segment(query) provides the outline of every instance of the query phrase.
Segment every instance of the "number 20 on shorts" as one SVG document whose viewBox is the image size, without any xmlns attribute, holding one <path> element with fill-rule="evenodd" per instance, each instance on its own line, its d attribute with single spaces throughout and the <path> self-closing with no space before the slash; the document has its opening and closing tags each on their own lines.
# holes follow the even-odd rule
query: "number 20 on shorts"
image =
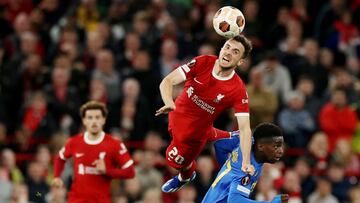
<svg viewBox="0 0 360 203">
<path fill-rule="evenodd" d="M 168 158 L 171 162 L 173 160 L 174 162 L 178 164 L 182 164 L 184 161 L 184 157 L 178 154 L 178 149 L 175 147 L 173 147 L 171 151 L 170 150 L 168 154 Z"/>
</svg>

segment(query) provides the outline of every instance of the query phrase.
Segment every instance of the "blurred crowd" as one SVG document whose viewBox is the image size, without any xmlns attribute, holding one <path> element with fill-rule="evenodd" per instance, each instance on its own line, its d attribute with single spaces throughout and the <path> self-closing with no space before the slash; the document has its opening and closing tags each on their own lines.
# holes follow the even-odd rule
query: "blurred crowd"
<svg viewBox="0 0 360 203">
<path fill-rule="evenodd" d="M 68 137 L 81 131 L 81 122 L 78 112 L 79 106 L 90 99 L 106 103 L 110 111 L 105 130 L 125 141 L 136 163 L 136 179 L 114 181 L 112 192 L 115 203 L 135 202 L 154 203 L 177 202 L 181 203 L 200 202 L 214 178 L 219 167 L 214 160 L 211 143 L 198 159 L 198 175 L 194 183 L 172 195 L 162 194 L 160 188 L 163 182 L 174 174 L 164 161 L 164 150 L 170 138 L 167 132 L 167 116 L 154 117 L 155 110 L 162 105 L 158 87 L 162 78 L 181 64 L 187 62 L 196 55 L 217 54 L 225 40 L 213 31 L 212 17 L 221 6 L 232 5 L 243 11 L 246 21 L 243 34 L 252 41 L 254 48 L 250 59 L 236 71 L 247 85 L 252 128 L 262 122 L 274 122 L 283 129 L 287 146 L 286 156 L 279 164 L 267 165 L 253 195 L 256 200 L 271 200 L 276 193 L 289 193 L 291 203 L 360 203 L 360 127 L 359 123 L 360 109 L 360 0 L 185 0 L 0 0 L 0 203 L 47 202 L 65 202 L 66 191 L 71 183 L 71 166 L 63 174 L 67 187 L 56 191 L 49 185 L 53 175 L 52 159 Z M 233 113 L 230 109 L 222 114 L 214 124 L 218 128 L 230 131 L 234 130 Z M 183 87 L 179 86 L 174 93 L 174 99 Z"/>
</svg>

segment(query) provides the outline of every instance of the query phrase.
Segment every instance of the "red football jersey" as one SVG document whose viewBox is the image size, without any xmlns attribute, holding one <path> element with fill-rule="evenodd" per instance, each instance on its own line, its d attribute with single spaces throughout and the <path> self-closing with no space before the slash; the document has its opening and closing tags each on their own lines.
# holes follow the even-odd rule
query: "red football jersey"
<svg viewBox="0 0 360 203">
<path fill-rule="evenodd" d="M 214 121 L 223 110 L 233 107 L 235 111 L 235 116 L 249 115 L 248 97 L 244 83 L 234 71 L 227 77 L 223 77 L 217 76 L 213 70 L 217 57 L 215 56 L 198 56 L 188 63 L 177 68 L 186 80 L 183 91 L 178 97 L 175 102 L 176 108 L 174 111 L 169 113 L 169 130 L 174 136 L 174 140 L 184 142 L 202 141 L 207 140 L 213 132 L 211 129 Z"/>
<path fill-rule="evenodd" d="M 60 150 L 59 155 L 61 159 L 65 160 L 73 156 L 74 162 L 73 170 L 74 174 L 74 179 L 68 196 L 69 202 L 75 202 L 79 200 L 94 200 L 90 202 L 111 202 L 110 195 L 110 183 L 112 177 L 103 174 L 99 174 L 93 164 L 94 160 L 103 159 L 105 162 L 107 171 L 116 168 L 125 169 L 133 166 L 133 161 L 124 144 L 119 140 L 115 139 L 110 135 L 102 133 L 98 140 L 89 140 L 87 132 L 73 137 L 68 140 L 64 147 Z"/>
</svg>

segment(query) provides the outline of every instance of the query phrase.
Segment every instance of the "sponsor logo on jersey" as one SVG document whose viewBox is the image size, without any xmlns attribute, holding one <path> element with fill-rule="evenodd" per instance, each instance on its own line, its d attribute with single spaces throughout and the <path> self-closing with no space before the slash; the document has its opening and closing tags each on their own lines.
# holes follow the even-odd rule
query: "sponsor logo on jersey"
<svg viewBox="0 0 360 203">
<path fill-rule="evenodd" d="M 211 114 L 213 114 L 215 111 L 215 107 L 212 106 L 207 103 L 200 98 L 195 94 L 194 93 L 194 88 L 190 86 L 186 91 L 189 98 L 198 106 L 202 109 Z"/>
</svg>

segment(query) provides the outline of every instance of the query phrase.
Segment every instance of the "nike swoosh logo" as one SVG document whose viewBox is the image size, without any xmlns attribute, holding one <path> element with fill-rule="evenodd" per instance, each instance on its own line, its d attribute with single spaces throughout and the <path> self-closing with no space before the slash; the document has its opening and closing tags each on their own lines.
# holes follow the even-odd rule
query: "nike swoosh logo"
<svg viewBox="0 0 360 203">
<path fill-rule="evenodd" d="M 195 78 L 194 77 L 194 81 L 199 84 L 203 84 L 203 83 L 199 81 Z"/>
<path fill-rule="evenodd" d="M 77 158 L 81 157 L 85 154 L 83 153 L 76 153 L 75 156 Z"/>
</svg>

